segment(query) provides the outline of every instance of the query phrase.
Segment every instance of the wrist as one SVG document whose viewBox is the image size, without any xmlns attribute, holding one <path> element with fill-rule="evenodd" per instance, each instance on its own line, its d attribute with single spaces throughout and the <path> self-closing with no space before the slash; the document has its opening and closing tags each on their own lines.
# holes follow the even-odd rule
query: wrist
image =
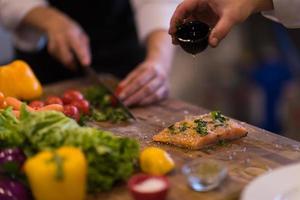
<svg viewBox="0 0 300 200">
<path fill-rule="evenodd" d="M 37 7 L 33 9 L 24 17 L 24 19 L 22 23 L 24 23 L 28 25 L 36 28 L 40 30 L 45 33 L 49 33 L 56 25 L 57 27 L 57 23 L 65 20 L 66 16 L 62 13 L 54 8 L 50 7 Z"/>
<path fill-rule="evenodd" d="M 256 12 L 269 11 L 274 9 L 273 0 L 255 0 L 256 4 L 255 2 L 254 12 Z"/>
<path fill-rule="evenodd" d="M 169 70 L 173 57 L 174 46 L 173 46 L 170 38 L 167 32 L 165 31 L 160 30 L 154 32 L 150 34 L 147 40 L 147 50 L 146 61 L 153 62 L 157 63 L 162 66 Z"/>
</svg>

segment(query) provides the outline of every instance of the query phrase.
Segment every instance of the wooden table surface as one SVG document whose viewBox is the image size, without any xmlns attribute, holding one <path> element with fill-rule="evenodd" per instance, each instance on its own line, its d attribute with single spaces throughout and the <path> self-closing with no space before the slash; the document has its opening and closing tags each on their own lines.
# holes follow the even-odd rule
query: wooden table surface
<svg viewBox="0 0 300 200">
<path fill-rule="evenodd" d="M 169 152 L 176 164 L 176 168 L 172 173 L 168 175 L 171 185 L 170 191 L 167 200 L 198 200 L 202 199 L 209 200 L 221 200 L 238 199 L 244 187 L 252 180 L 259 175 L 281 166 L 293 163 L 300 161 L 300 143 L 296 141 L 274 134 L 248 124 L 243 123 L 249 132 L 248 136 L 242 139 L 235 141 L 223 146 L 219 146 L 202 150 L 194 151 L 183 149 L 168 145 L 159 144 L 152 141 L 152 136 L 167 126 L 177 121 L 189 116 L 207 113 L 208 111 L 181 101 L 170 99 L 158 104 L 146 107 L 133 108 L 132 111 L 138 121 L 123 124 L 93 123 L 92 125 L 103 129 L 111 131 L 118 135 L 131 137 L 138 139 L 142 148 L 149 146 L 154 146 L 162 148 Z M 201 193 L 192 191 L 188 186 L 185 177 L 181 172 L 181 169 L 184 164 L 198 158 L 211 158 L 225 162 L 228 168 L 229 172 L 228 176 L 219 188 L 209 192 Z M 88 200 L 127 200 L 132 199 L 126 187 L 126 182 L 114 187 L 111 191 L 98 194 L 94 196 L 90 196 Z M 67 88 L 81 88 L 90 84 L 85 80 L 74 80 L 53 85 L 46 87 L 46 94 L 59 94 Z M 106 80 L 110 81 L 110 77 Z"/>
</svg>

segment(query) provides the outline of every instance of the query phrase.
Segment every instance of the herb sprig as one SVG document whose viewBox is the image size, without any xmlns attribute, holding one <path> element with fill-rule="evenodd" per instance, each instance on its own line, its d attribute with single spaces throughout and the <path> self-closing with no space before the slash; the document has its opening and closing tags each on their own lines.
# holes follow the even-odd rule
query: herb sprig
<svg viewBox="0 0 300 200">
<path fill-rule="evenodd" d="M 224 123 L 229 119 L 227 118 L 223 115 L 222 115 L 220 111 L 213 111 L 212 113 L 211 111 L 211 116 L 212 118 L 215 122 Z"/>
<path fill-rule="evenodd" d="M 206 136 L 208 133 L 207 126 L 207 122 L 200 119 L 196 119 L 198 120 L 194 120 L 194 123 L 196 123 L 196 127 L 195 129 L 197 132 L 198 133 L 202 136 Z"/>
</svg>

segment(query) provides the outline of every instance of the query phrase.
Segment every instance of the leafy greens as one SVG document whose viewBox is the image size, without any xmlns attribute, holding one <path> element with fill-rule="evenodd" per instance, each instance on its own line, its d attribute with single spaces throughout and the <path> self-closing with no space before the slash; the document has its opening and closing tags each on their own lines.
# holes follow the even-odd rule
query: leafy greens
<svg viewBox="0 0 300 200">
<path fill-rule="evenodd" d="M 101 191 L 110 189 L 114 183 L 128 178 L 133 172 L 135 162 L 138 156 L 139 148 L 138 143 L 133 139 L 115 136 L 111 133 L 93 128 L 81 127 L 73 120 L 65 116 L 61 113 L 53 111 L 37 112 L 30 113 L 23 109 L 21 115 L 20 120 L 16 119 L 12 114 L 11 108 L 0 112 L 0 143 L 2 147 L 10 147 L 21 146 L 26 154 L 30 156 L 42 150 L 49 149 L 54 149 L 61 146 L 73 146 L 81 148 L 85 155 L 88 162 L 88 188 L 90 192 Z"/>
<path fill-rule="evenodd" d="M 116 105 L 114 105 L 114 101 L 110 94 L 102 87 L 98 86 L 94 86 L 87 88 L 84 93 L 85 98 L 90 102 L 91 106 L 91 115 L 88 119 L 83 117 L 82 122 L 89 120 L 89 118 L 96 121 L 110 121 L 116 123 L 126 121 L 130 118 L 129 117 L 124 110 Z"/>
</svg>

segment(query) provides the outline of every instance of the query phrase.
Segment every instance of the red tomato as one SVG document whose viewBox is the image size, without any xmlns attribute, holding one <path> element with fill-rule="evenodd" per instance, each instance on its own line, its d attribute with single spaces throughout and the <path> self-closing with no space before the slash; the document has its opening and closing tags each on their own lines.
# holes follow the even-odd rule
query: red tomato
<svg viewBox="0 0 300 200">
<path fill-rule="evenodd" d="M 33 101 L 29 103 L 29 105 L 30 107 L 35 109 L 39 109 L 45 106 L 45 103 L 42 101 L 35 100 L 37 101 Z"/>
<path fill-rule="evenodd" d="M 115 90 L 115 92 L 114 92 L 116 96 L 119 96 L 123 89 L 124 88 L 119 85 Z"/>
<path fill-rule="evenodd" d="M 63 99 L 62 97 L 64 103 L 66 104 L 70 104 L 73 101 L 78 100 L 82 100 L 84 98 L 81 92 L 77 90 L 68 90 L 64 92 L 63 97 Z"/>
<path fill-rule="evenodd" d="M 67 116 L 76 120 L 77 121 L 79 121 L 80 117 L 80 114 L 78 110 L 75 106 L 69 105 L 65 105 L 63 111 L 63 113 Z"/>
<path fill-rule="evenodd" d="M 117 96 L 118 97 L 123 89 L 124 88 L 119 85 L 115 90 L 114 93 L 116 97 Z M 111 104 L 114 108 L 115 107 L 118 105 L 118 101 L 114 98 L 114 96 L 111 96 L 110 99 Z"/>
<path fill-rule="evenodd" d="M 72 105 L 78 108 L 79 111 L 84 114 L 88 114 L 89 113 L 90 105 L 88 101 L 83 99 L 82 100 L 78 100 L 72 101 L 70 105 Z"/>
<path fill-rule="evenodd" d="M 48 105 L 54 104 L 58 104 L 63 105 L 63 103 L 62 99 L 56 96 L 51 96 L 47 97 L 45 104 Z"/>
<path fill-rule="evenodd" d="M 114 96 L 110 96 L 110 102 L 113 107 L 116 107 L 118 104 L 118 102 Z"/>
</svg>

